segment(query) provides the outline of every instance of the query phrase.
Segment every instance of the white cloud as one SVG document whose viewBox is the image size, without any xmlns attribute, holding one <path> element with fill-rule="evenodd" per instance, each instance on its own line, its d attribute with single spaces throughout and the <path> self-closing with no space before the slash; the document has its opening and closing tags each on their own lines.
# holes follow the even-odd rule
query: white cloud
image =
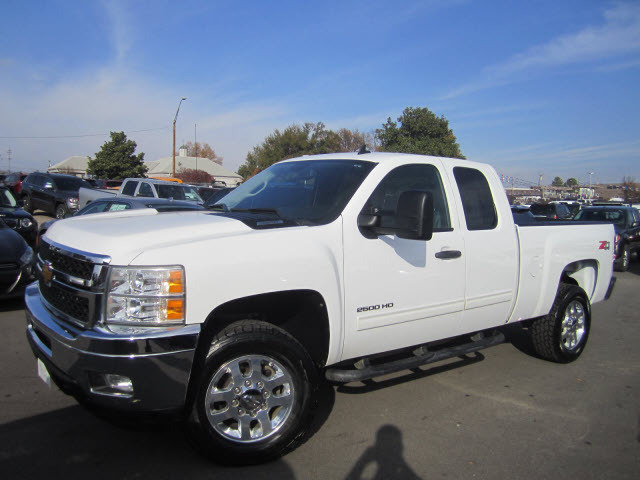
<svg viewBox="0 0 640 480">
<path fill-rule="evenodd" d="M 561 36 L 541 45 L 535 46 L 526 51 L 516 55 L 507 61 L 485 68 L 479 78 L 447 93 L 443 98 L 448 99 L 486 89 L 508 84 L 518 79 L 521 74 L 542 71 L 566 65 L 606 60 L 640 51 L 640 4 L 636 3 L 619 4 L 604 12 L 603 25 L 587 27 L 576 33 Z"/>
</svg>

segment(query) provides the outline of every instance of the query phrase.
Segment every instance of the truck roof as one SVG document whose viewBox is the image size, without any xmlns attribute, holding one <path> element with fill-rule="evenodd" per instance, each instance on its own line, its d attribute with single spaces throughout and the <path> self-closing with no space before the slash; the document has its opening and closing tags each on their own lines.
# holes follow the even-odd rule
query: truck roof
<svg viewBox="0 0 640 480">
<path fill-rule="evenodd" d="M 306 155 L 294 158 L 284 160 L 281 162 L 312 160 L 355 160 L 368 161 L 378 163 L 389 161 L 404 159 L 405 160 L 414 159 L 414 161 L 439 160 L 437 161 L 449 160 L 468 163 L 470 166 L 479 163 L 463 159 L 443 157 L 439 157 L 424 155 L 393 152 L 374 152 L 361 154 L 357 152 L 344 152 L 342 153 L 335 153 L 312 155 Z"/>
</svg>

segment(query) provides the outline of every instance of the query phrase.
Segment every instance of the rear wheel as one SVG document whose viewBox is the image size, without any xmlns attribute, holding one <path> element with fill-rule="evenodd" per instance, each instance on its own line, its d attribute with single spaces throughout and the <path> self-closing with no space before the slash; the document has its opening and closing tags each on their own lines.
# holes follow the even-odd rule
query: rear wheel
<svg viewBox="0 0 640 480">
<path fill-rule="evenodd" d="M 264 462 L 281 456 L 294 449 L 304 441 L 309 424 L 311 398 L 315 389 L 315 368 L 305 349 L 288 333 L 268 323 L 257 321 L 241 321 L 231 325 L 218 334 L 211 344 L 199 382 L 189 421 L 189 433 L 195 447 L 217 462 L 227 464 L 247 464 Z"/>
<path fill-rule="evenodd" d="M 586 293 L 578 286 L 566 284 L 561 284 L 552 308 L 547 316 L 534 320 L 530 328 L 533 345 L 536 352 L 542 358 L 559 363 L 570 363 L 578 358 L 586 345 L 590 330 L 590 304 Z"/>
</svg>

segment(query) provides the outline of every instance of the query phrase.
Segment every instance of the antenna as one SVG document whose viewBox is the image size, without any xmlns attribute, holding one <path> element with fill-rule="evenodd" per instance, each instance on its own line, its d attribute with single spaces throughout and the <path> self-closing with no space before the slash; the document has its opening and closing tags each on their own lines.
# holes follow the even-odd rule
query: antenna
<svg viewBox="0 0 640 480">
<path fill-rule="evenodd" d="M 371 152 L 367 149 L 366 144 L 363 144 L 359 150 L 358 153 L 358 155 L 366 154 Z"/>
</svg>

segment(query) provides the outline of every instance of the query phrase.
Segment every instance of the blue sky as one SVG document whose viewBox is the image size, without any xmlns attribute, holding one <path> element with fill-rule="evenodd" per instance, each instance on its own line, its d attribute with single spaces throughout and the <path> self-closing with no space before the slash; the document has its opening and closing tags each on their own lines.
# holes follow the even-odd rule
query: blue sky
<svg viewBox="0 0 640 480">
<path fill-rule="evenodd" d="M 235 171 L 249 151 L 273 131 L 295 123 L 322 122 L 332 129 L 347 128 L 370 132 L 408 106 L 425 107 L 447 118 L 467 158 L 492 164 L 501 173 L 534 183 L 542 173 L 547 184 L 556 176 L 588 182 L 591 171 L 595 182 L 619 182 L 625 174 L 640 180 L 640 1 L 543 0 L 532 2 L 463 0 L 302 2 L 298 1 L 24 1 L 3 0 L 0 7 L 3 23 L 0 42 L 0 169 L 7 169 L 7 149 L 12 148 L 11 170 L 41 170 L 72 155 L 93 155 L 108 138 L 108 132 L 124 130 L 150 161 L 171 154 L 171 125 L 180 97 L 185 96 L 177 122 L 177 142 L 193 140 L 196 124 L 198 141 L 208 142 L 224 159 L 224 165 Z"/>
</svg>

